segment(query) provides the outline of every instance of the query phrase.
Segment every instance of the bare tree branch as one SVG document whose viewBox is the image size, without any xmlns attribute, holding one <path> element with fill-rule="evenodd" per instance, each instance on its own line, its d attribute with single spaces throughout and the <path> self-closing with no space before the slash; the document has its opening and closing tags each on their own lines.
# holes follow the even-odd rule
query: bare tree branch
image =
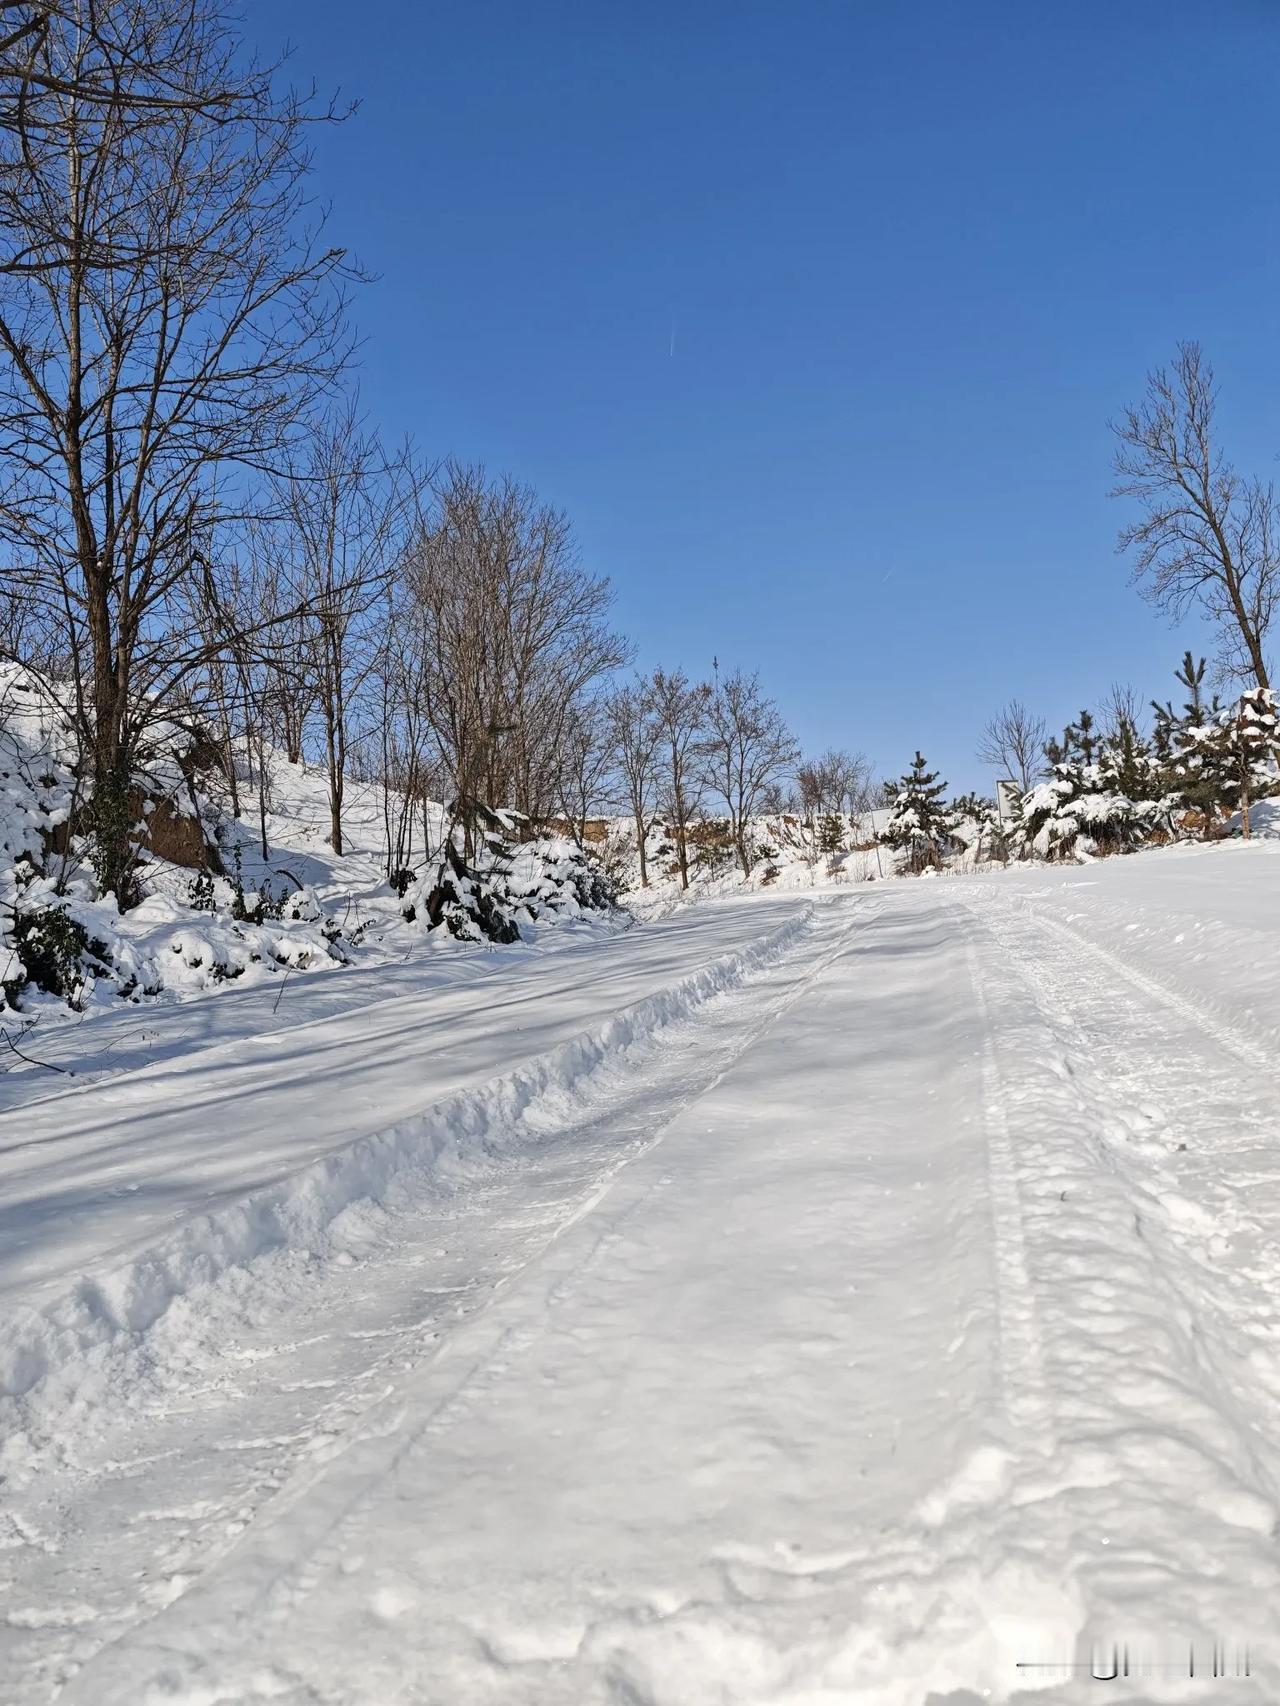
<svg viewBox="0 0 1280 1706">
<path fill-rule="evenodd" d="M 1223 457 L 1213 434 L 1217 391 L 1213 371 L 1195 342 L 1180 344 L 1172 370 L 1158 369 L 1149 376 L 1146 397 L 1115 422 L 1117 483 L 1113 494 L 1137 499 L 1142 513 L 1119 534 L 1119 548 L 1135 553 L 1135 578 L 1152 604 L 1177 619 L 1198 606 L 1220 630 L 1222 674 L 1233 679 L 1252 678 L 1261 689 L 1270 686 L 1266 646 L 1280 593 L 1280 548 L 1274 487 L 1241 477 Z"/>
<path fill-rule="evenodd" d="M 1016 699 L 1008 702 L 986 726 L 976 753 L 979 762 L 992 767 L 1017 784 L 1022 793 L 1028 793 L 1044 767 L 1044 747 L 1048 731 L 1044 720 L 1030 713 L 1022 702 Z"/>
</svg>

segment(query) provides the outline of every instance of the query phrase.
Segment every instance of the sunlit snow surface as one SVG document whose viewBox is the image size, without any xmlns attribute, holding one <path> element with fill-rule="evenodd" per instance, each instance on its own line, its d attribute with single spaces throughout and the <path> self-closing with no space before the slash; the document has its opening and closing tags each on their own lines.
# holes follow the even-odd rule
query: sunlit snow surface
<svg viewBox="0 0 1280 1706">
<path fill-rule="evenodd" d="M 285 1702 L 292 1706 L 919 1704 L 989 1699 L 1269 1701 L 1280 1697 L 1280 1101 L 1280 849 L 1261 844 L 1153 853 L 1089 866 L 725 899 L 609 938 L 566 931 L 556 951 L 424 961 L 315 979 L 282 1025 L 268 989 L 231 992 L 192 1008 L 95 1020 L 56 1039 L 87 1078 L 12 1077 L 0 1136 L 0 1700 L 138 1706 Z M 1131 1675 L 1106 1686 L 1087 1677 L 1127 1650 Z M 157 1033 L 146 1057 L 119 1030 L 126 1018 Z"/>
</svg>

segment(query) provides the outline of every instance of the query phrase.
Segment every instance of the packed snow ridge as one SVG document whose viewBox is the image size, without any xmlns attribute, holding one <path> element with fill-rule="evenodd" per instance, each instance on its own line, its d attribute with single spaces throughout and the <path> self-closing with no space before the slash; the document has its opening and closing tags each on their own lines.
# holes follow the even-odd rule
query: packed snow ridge
<svg viewBox="0 0 1280 1706">
<path fill-rule="evenodd" d="M 291 1248 L 310 1256 L 342 1253 L 341 1215 L 356 1202 L 376 1209 L 393 1197 L 402 1206 L 416 1194 L 427 1198 L 441 1170 L 456 1178 L 476 1154 L 487 1157 L 525 1141 L 540 1112 L 586 1094 L 594 1075 L 651 1047 L 656 1036 L 788 949 L 810 925 L 811 909 L 803 907 L 763 933 L 502 1073 L 462 1089 L 383 1129 L 364 1133 L 338 1129 L 331 1148 L 293 1168 L 276 1164 L 273 1179 L 207 1210 L 200 1192 L 191 1194 L 178 1228 L 154 1240 L 151 1221 L 140 1231 L 98 1212 L 73 1234 L 74 1212 L 63 1230 L 75 1239 L 73 1267 L 93 1270 L 40 1312 L 17 1309 L 0 1324 L 0 1400 L 27 1399 L 4 1419 L 21 1427 L 8 1440 L 9 1451 L 58 1426 L 65 1404 L 78 1398 L 73 1382 L 87 1361 L 94 1379 L 128 1383 L 145 1336 L 175 1301 L 272 1251 Z M 149 1186 L 156 1188 L 158 1171 L 179 1175 L 191 1163 L 190 1108 L 181 1108 L 176 1152 L 164 1152 L 131 1112 L 174 1077 L 169 1067 L 137 1070 L 88 1098 L 73 1092 L 43 1098 L 28 1114 L 28 1138 L 15 1157 L 0 1157 L 10 1200 L 18 1199 L 30 1175 L 25 1154 L 40 1156 L 43 1133 L 65 1148 L 84 1132 L 95 1134 L 121 1113 L 135 1128 L 135 1142 L 150 1151 Z M 345 1018 L 290 1030 L 290 1070 L 296 1077 L 311 1068 L 332 1075 L 336 1051 L 367 1054 L 368 1029 Z M 218 1074 L 237 1044 L 185 1056 L 181 1072 Z M 393 1022 L 412 1026 L 413 1015 L 396 1002 Z M 205 1124 L 196 1138 L 201 1147 L 216 1138 Z M 174 1191 L 165 1191 L 167 1217 L 174 1215 Z M 45 1254 L 64 1260 L 51 1236 Z M 109 1367 L 112 1356 L 130 1365 L 120 1372 Z M 244 1130 L 225 1137 L 248 1147 Z M 306 1139 L 306 1152 L 317 1148 L 314 1127 Z M 53 1391 L 30 1396 L 53 1377 Z M 91 1134 L 80 1153 L 92 1155 Z"/>
</svg>

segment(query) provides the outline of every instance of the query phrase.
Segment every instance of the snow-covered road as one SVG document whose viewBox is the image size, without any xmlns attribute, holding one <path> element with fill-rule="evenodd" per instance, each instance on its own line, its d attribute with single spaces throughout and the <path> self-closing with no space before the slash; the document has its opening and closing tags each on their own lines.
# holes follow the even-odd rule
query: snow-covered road
<svg viewBox="0 0 1280 1706">
<path fill-rule="evenodd" d="M 1278 864 L 1244 849 L 1206 859 L 1164 855 L 1076 871 L 910 884 L 712 908 L 529 964 L 503 1041 L 474 978 L 383 999 L 362 1052 L 356 1013 L 190 1060 L 194 1074 L 232 1074 L 250 1111 L 257 1211 L 232 1229 L 234 1155 L 195 1165 L 203 1097 L 181 1104 L 182 1057 L 61 1099 L 99 1209 L 8 1246 L 12 1338 L 0 1513 L 0 1699 L 21 1703 L 348 1706 L 820 1704 L 1096 1698 L 1083 1664 L 1129 1645 L 1128 1700 L 1197 1699 L 1219 1642 L 1228 1672 L 1249 1641 L 1251 1677 L 1211 1680 L 1214 1701 L 1272 1700 L 1280 1687 L 1280 1153 L 1275 1068 Z M 0 1166 L 29 1127 L 55 1144 L 48 1100 L 0 1126 Z M 271 1060 L 293 1061 L 293 1121 L 277 1131 Z M 59 1175 L 45 1149 L 21 1162 L 29 1202 Z M 132 1106 L 146 1127 L 137 1180 L 117 1139 Z M 432 1038 L 415 1078 L 399 1008 Z M 158 1155 L 170 1171 L 140 1209 L 127 1200 Z M 159 1302 L 144 1285 L 158 1239 L 168 1290 Z M 104 1198 L 107 1145 L 122 1196 Z M 366 1140 L 353 1172 L 341 1134 Z"/>
</svg>

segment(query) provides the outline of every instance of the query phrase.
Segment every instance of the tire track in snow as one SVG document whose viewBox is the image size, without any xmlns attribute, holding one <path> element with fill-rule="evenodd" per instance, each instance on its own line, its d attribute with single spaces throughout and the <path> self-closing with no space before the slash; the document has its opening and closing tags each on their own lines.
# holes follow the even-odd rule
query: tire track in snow
<svg viewBox="0 0 1280 1706">
<path fill-rule="evenodd" d="M 847 952 L 852 939 L 866 932 L 882 914 L 882 906 L 874 901 L 862 903 L 850 923 L 842 930 L 833 946 L 823 954 L 790 990 L 767 1008 L 764 1014 L 742 1033 L 740 1046 L 695 1093 L 685 1098 L 671 1113 L 651 1141 L 612 1170 L 601 1189 L 574 1219 L 582 1220 L 602 1204 L 623 1166 L 660 1144 L 673 1122 L 690 1106 L 715 1090 L 742 1058 L 787 1012 L 812 991 L 833 964 Z M 548 1304 L 554 1307 L 569 1295 L 595 1266 L 600 1253 L 615 1237 L 617 1227 L 639 1210 L 647 1198 L 642 1195 L 629 1204 L 622 1214 L 612 1217 L 584 1260 L 549 1293 Z"/>
<path fill-rule="evenodd" d="M 556 1044 L 520 1059 L 508 1070 L 456 1088 L 383 1128 L 360 1128 L 246 1190 L 195 1198 L 154 1236 L 99 1256 L 97 1266 L 70 1269 L 48 1296 L 29 1304 L 19 1292 L 0 1323 L 0 1418 L 37 1437 L 42 1427 L 41 1394 L 52 1378 L 92 1365 L 97 1380 L 106 1361 L 128 1362 L 145 1336 L 191 1288 L 228 1278 L 277 1250 L 322 1247 L 333 1223 L 356 1203 L 384 1200 L 388 1189 L 429 1188 L 433 1174 L 446 1159 L 517 1142 L 548 1104 L 555 1110 L 581 1090 L 589 1098 L 592 1076 L 622 1055 L 692 1017 L 702 1005 L 788 957 L 813 927 L 815 910 L 811 902 L 760 939 L 714 957 L 676 980 L 595 1020 Z"/>
<path fill-rule="evenodd" d="M 1035 1179 L 1028 1224 L 1033 1285 L 1039 1290 L 1061 1443 L 1053 1461 L 1014 1491 L 1015 1501 L 1033 1510 L 1050 1546 L 1071 1552 L 1092 1608 L 1087 1631 L 1098 1639 L 1259 1635 L 1258 1605 L 1274 1600 L 1280 1581 L 1276 1556 L 1278 1387 L 1260 1392 L 1241 1332 L 1242 1277 L 1223 1232 L 1235 1191 L 1222 1163 L 1235 1167 L 1242 1130 L 1263 1139 L 1248 1082 L 1266 1057 L 1246 1039 L 1074 932 L 990 893 L 967 904 L 1002 952 L 1011 1038 L 1021 1035 L 1017 1077 L 1018 1136 Z M 1274 1238 L 1280 1206 L 1273 1170 L 1270 1213 Z M 1212 1186 L 1214 1213 L 1196 1199 Z M 1171 1116 L 1154 1105 L 1170 1095 Z M 1271 1652 L 1268 1679 L 1280 1677 Z"/>
<path fill-rule="evenodd" d="M 368 1372 L 426 1370 L 459 1359 L 435 1405 L 404 1433 L 408 1405 L 404 1378 L 374 1393 L 350 1416 L 333 1415 L 322 1455 L 302 1458 L 263 1482 L 267 1496 L 240 1534 L 216 1539 L 208 1555 L 192 1569 L 187 1589 L 198 1592 L 202 1579 L 220 1575 L 246 1544 L 276 1523 L 298 1520 L 305 1532 L 307 1499 L 316 1482 L 338 1471 L 351 1479 L 345 1498 L 329 1510 L 323 1531 L 304 1537 L 251 1597 L 256 1611 L 269 1602 L 277 1615 L 285 1613 L 338 1545 L 346 1510 L 357 1508 L 367 1487 L 389 1472 L 415 1442 L 451 1425 L 480 1391 L 496 1365 L 523 1350 L 521 1329 L 502 1323 L 501 1300 L 521 1276 L 547 1258 L 569 1229 L 597 1213 L 620 1173 L 661 1140 L 666 1128 L 746 1051 L 781 1012 L 801 998 L 856 932 L 866 928 L 881 909 L 880 901 L 859 897 L 834 946 L 758 1018 L 743 1028 L 732 1022 L 768 976 L 785 972 L 812 944 L 813 919 L 778 953 L 757 964 L 742 980 L 647 1040 L 637 1058 L 624 1049 L 582 1081 L 578 1097 L 545 1112 L 532 1136 L 536 1142 L 591 1140 L 583 1146 L 592 1175 L 574 1195 L 567 1210 L 540 1219 L 531 1246 L 518 1261 L 507 1263 L 464 1319 L 450 1324 L 434 1318 L 390 1347 Z M 81 1646 L 76 1660 L 96 1678 L 85 1697 L 98 1703 L 97 1660 L 112 1665 L 109 1649 L 138 1635 L 147 1640 L 147 1625 L 167 1608 L 138 1606 L 132 1619 L 112 1626 L 107 1640 Z M 685 1046 L 704 1029 L 710 1031 L 711 1059 L 702 1050 L 648 1063 L 653 1044 Z M 349 1385 L 333 1403 L 339 1414 L 351 1398 Z M 660 1125 L 650 1123 L 654 1100 L 660 1100 Z M 716 1020 L 726 1042 L 717 1048 Z"/>
<path fill-rule="evenodd" d="M 398 1427 L 375 1442 L 374 1463 L 360 1470 L 352 1496 L 343 1502 L 312 1542 L 272 1577 L 268 1598 L 269 1615 L 284 1616 L 327 1570 L 338 1565 L 343 1553 L 343 1528 L 370 1489 L 438 1435 L 458 1425 L 492 1381 L 503 1377 L 510 1362 L 533 1347 L 541 1334 L 523 1323 L 504 1324 L 500 1311 L 502 1299 L 517 1281 L 549 1259 L 569 1231 L 598 1215 L 621 1177 L 633 1163 L 659 1146 L 679 1116 L 717 1086 L 741 1058 L 790 1008 L 808 994 L 833 962 L 847 951 L 850 939 L 865 930 L 881 914 L 879 904 L 859 904 L 855 917 L 841 930 L 835 943 L 781 997 L 768 1003 L 760 1016 L 735 1034 L 732 1046 L 712 1076 L 701 1078 L 664 1111 L 661 1122 L 646 1139 L 632 1144 L 601 1174 L 599 1184 L 553 1230 L 531 1258 L 496 1287 L 490 1302 L 468 1324 L 468 1365 L 464 1374 L 406 1434 L 398 1438 Z M 570 1299 L 615 1243 L 620 1225 L 643 1206 L 649 1193 L 641 1193 L 616 1214 L 605 1216 L 604 1225 L 581 1259 L 560 1278 L 551 1277 L 546 1292 L 544 1316 Z M 328 1472 L 327 1465 L 308 1481 L 303 1493 Z M 442 1361 L 454 1347 L 446 1344 L 432 1361 Z M 367 1435 L 351 1442 L 357 1451 L 370 1441 Z M 385 1442 L 392 1447 L 388 1458 L 376 1447 Z M 290 1489 L 290 1504 L 297 1504 L 296 1489 Z M 608 1118 L 608 1105 L 595 1118 Z M 470 1341 L 481 1341 L 472 1355 Z"/>
<path fill-rule="evenodd" d="M 246 1477 L 214 1478 L 230 1495 L 212 1502 L 205 1534 L 178 1535 L 171 1575 L 183 1591 L 234 1550 L 256 1522 L 287 1503 L 363 1432 L 395 1426 L 396 1397 L 406 1370 L 448 1354 L 458 1328 L 482 1317 L 513 1280 L 563 1231 L 565 1201 L 584 1213 L 600 1194 L 600 1178 L 637 1153 L 624 1099 L 657 1073 L 664 1083 L 673 1075 L 701 1082 L 709 1066 L 688 1047 L 717 1009 L 736 1009 L 763 977 L 804 951 L 814 929 L 815 911 L 810 902 L 782 930 L 766 932 L 741 954 L 733 976 L 708 976 L 723 964 L 714 957 L 675 986 L 695 996 L 664 1009 L 662 994 L 650 1000 L 655 1025 L 647 1031 L 626 1022 L 636 1008 L 623 1009 L 606 1023 L 614 1048 L 587 1055 L 570 1081 L 528 1101 L 502 1133 L 503 1171 L 514 1178 L 560 1138 L 571 1144 L 580 1132 L 590 1138 L 562 1164 L 553 1157 L 536 1175 L 552 1188 L 547 1210 L 526 1227 L 527 1200 L 512 1248 L 495 1252 L 463 1290 L 462 1316 L 431 1307 L 423 1315 L 421 1277 L 403 1263 L 401 1248 L 364 1250 L 355 1276 L 382 1268 L 394 1285 L 411 1284 L 415 1301 L 411 1320 L 376 1336 L 379 1351 L 355 1371 L 344 1363 L 341 1386 L 310 1410 L 305 1429 L 266 1430 L 252 1424 L 229 1452 L 219 1437 L 225 1411 L 204 1450 L 253 1463 Z M 149 1338 L 137 1347 L 126 1422 L 172 1429 L 201 1388 L 188 1388 L 189 1352 L 180 1320 L 173 1346 L 161 1320 L 162 1347 Z M 276 1307 L 286 1338 L 297 1307 L 307 1308 L 317 1284 L 342 1284 L 345 1271 L 326 1262 L 295 1262 L 289 1249 L 266 1253 L 262 1299 Z M 80 1506 L 89 1499 L 96 1477 L 78 1448 L 65 1456 L 28 1439 L 23 1479 L 34 1479 L 33 1494 L 43 1499 L 50 1472 L 65 1471 L 75 1483 L 70 1499 Z M 76 1642 L 76 1662 L 146 1620 L 165 1605 L 143 1594 L 148 1603 L 116 1607 Z M 374 1232 L 403 1239 L 421 1237 L 422 1179 L 416 1179 L 416 1195 L 376 1204 Z M 243 1271 L 206 1292 L 200 1310 L 222 1310 L 233 1334 L 244 1326 L 244 1304 L 253 1305 L 255 1279 Z M 254 1384 L 242 1382 L 243 1360 L 228 1369 L 205 1332 L 211 1390 L 230 1406 L 254 1401 Z M 103 1393 L 95 1386 L 85 1402 L 88 1440 L 94 1440 L 126 1419 L 112 1414 L 115 1385 Z M 478 1193 L 505 1201 L 484 1167 L 467 1185 L 468 1198 Z M 38 1660 L 42 1676 L 56 1672 L 59 1659 L 50 1635 Z M 157 1542 L 144 1575 L 166 1568 Z M 434 1222 L 442 1203 L 428 1190 L 425 1205 Z M 622 1109 L 602 1137 L 596 1129 L 611 1110 Z M 33 1593 L 36 1601 L 49 1597 L 43 1586 Z M 273 1352 L 289 1352 L 276 1338 Z M 357 1244 L 368 1242 L 356 1226 Z"/>
<path fill-rule="evenodd" d="M 1047 1457 L 1056 1448 L 1052 1417 L 1048 1402 L 1041 1330 L 1028 1266 L 1022 1196 L 1006 1105 L 1007 1096 L 996 1050 L 994 1025 L 972 932 L 966 945 L 966 961 L 982 1032 L 981 1057 L 983 1112 L 991 1194 L 1002 1387 L 1008 1420 L 1021 1446 Z"/>
<path fill-rule="evenodd" d="M 1222 1310 L 1221 1280 L 1234 1280 L 1229 1257 L 1232 1237 L 1248 1229 L 1270 1247 L 1274 1265 L 1280 1265 L 1280 1230 L 1264 1204 L 1261 1220 L 1251 1214 L 1239 1169 L 1242 1152 L 1272 1145 L 1279 1121 L 1257 1116 L 1272 1101 L 1274 1068 L 1266 1052 L 1231 1027 L 1211 1021 L 1191 1002 L 1070 929 L 1027 909 L 1017 916 L 1044 934 L 1057 949 L 1024 961 L 1024 974 L 1035 986 L 1041 1004 L 1066 1032 L 1103 1088 L 1108 1119 L 1099 1147 L 1100 1158 L 1133 1199 L 1135 1229 L 1142 1238 L 1155 1231 L 1191 1261 L 1177 1263 L 1167 1274 L 1172 1293 L 1185 1294 L 1188 1273 L 1197 1281 L 1187 1303 L 1193 1314 L 1205 1307 Z M 1182 1168 L 1216 1162 L 1216 1175 L 1201 1182 L 1214 1191 L 1210 1206 L 1187 1192 L 1177 1170 L 1179 1156 L 1186 1154 Z M 1168 1028 L 1134 994 L 1150 996 L 1159 1011 L 1188 1022 L 1192 1030 L 1191 1049 L 1170 1049 Z M 1195 1335 L 1207 1379 L 1220 1383 L 1224 1371 L 1212 1348 L 1222 1333 L 1198 1326 Z M 1280 1315 L 1268 1296 L 1264 1315 L 1271 1338 L 1280 1332 Z M 1265 1080 L 1252 1082 L 1231 1061 L 1265 1070 Z M 1214 1044 L 1232 1059 L 1214 1059 Z M 1187 1086 L 1171 1096 L 1178 1075 Z M 1231 1171 L 1224 1176 L 1221 1163 L 1230 1159 Z M 1090 950 L 1083 965 L 1076 950 Z"/>
<path fill-rule="evenodd" d="M 1028 906 L 1024 912 L 1041 928 L 1079 950 L 1083 949 L 1110 971 L 1178 1016 L 1190 1020 L 1197 1028 L 1246 1065 L 1274 1073 L 1278 1063 L 1275 1053 L 1241 1031 L 1206 1012 L 1201 1006 L 1150 975 L 1129 964 L 1118 955 L 1060 921 Z"/>
<path fill-rule="evenodd" d="M 764 1666 L 773 1681 L 750 1694 L 760 1701 L 798 1700 L 801 1681 L 813 1681 L 805 1699 L 866 1700 L 869 1706 L 917 1706 L 981 1672 L 996 1678 L 992 1621 L 1053 1624 L 1073 1614 L 1051 1574 L 1000 1556 L 1008 1531 L 999 1493 L 1001 1450 L 988 1446 L 972 1455 L 926 1515 L 907 1514 L 902 1531 L 867 1532 L 865 1544 L 797 1560 L 792 1552 L 722 1556 L 724 1592 L 587 1618 L 592 1664 L 606 1663 L 607 1698 L 654 1702 L 739 1697 L 733 1687 Z M 118 1670 L 108 1654 L 68 1696 L 101 1706 L 135 1706 L 138 1659 L 165 1668 L 165 1683 L 189 1698 L 241 1697 L 228 1670 L 229 1649 L 210 1655 L 200 1630 L 244 1627 L 239 1614 L 259 1625 L 253 1640 L 274 1657 L 288 1651 L 282 1635 L 294 1606 L 313 1584 L 359 1568 L 379 1527 L 371 1518 L 367 1490 L 393 1483 L 402 1493 L 417 1477 L 396 1473 L 415 1449 L 429 1458 L 444 1425 L 465 1436 L 469 1412 L 543 1334 L 549 1308 L 566 1303 L 591 1272 L 611 1260 L 620 1228 L 651 1195 L 648 1179 L 631 1177 L 607 1204 L 599 1196 L 577 1217 L 587 1233 L 523 1290 L 523 1313 L 493 1312 L 459 1348 L 463 1379 L 443 1401 L 454 1408 L 413 1419 L 409 1438 L 387 1438 L 342 1474 L 329 1532 L 266 1534 L 260 1548 L 277 1561 L 258 1581 L 274 1598 L 263 1621 L 265 1595 L 251 1599 L 253 1561 L 236 1567 L 237 1582 L 212 1583 L 153 1632 L 145 1630 Z M 994 1374 L 988 1350 L 992 1299 L 986 1233 L 988 1200 L 985 1153 L 975 1122 L 939 1122 L 943 1144 L 964 1151 L 966 1221 L 972 1228 L 971 1259 L 961 1264 L 983 1325 L 973 1426 L 984 1438 Z M 817 942 L 814 963 L 790 973 L 782 998 L 724 1015 L 727 1047 L 706 1063 L 697 1091 L 660 1110 L 666 1123 L 705 1094 L 788 1008 L 821 990 L 819 981 L 851 943 L 847 930 L 828 952 Z M 981 1076 L 974 1058 L 964 959 L 968 941 L 953 919 L 943 942 L 932 918 L 922 935 L 944 954 L 948 1003 L 937 1036 L 965 1111 L 980 1106 Z M 541 1621 L 536 1645 L 495 1663 L 571 1660 L 586 1635 L 546 1628 Z M 649 1684 L 647 1651 L 669 1669 L 673 1652 L 683 1673 L 673 1687 Z M 277 1693 L 302 1699 L 307 1682 L 272 1671 Z M 516 1698 L 543 1698 L 535 1669 Z M 940 1460 L 930 1453 L 921 1480 L 929 1486 Z M 555 1699 L 606 1698 L 570 1688 Z M 393 1597 L 388 1615 L 402 1615 L 409 1603 Z M 927 1102 L 911 1103 L 921 1119 L 931 1117 Z"/>
</svg>

